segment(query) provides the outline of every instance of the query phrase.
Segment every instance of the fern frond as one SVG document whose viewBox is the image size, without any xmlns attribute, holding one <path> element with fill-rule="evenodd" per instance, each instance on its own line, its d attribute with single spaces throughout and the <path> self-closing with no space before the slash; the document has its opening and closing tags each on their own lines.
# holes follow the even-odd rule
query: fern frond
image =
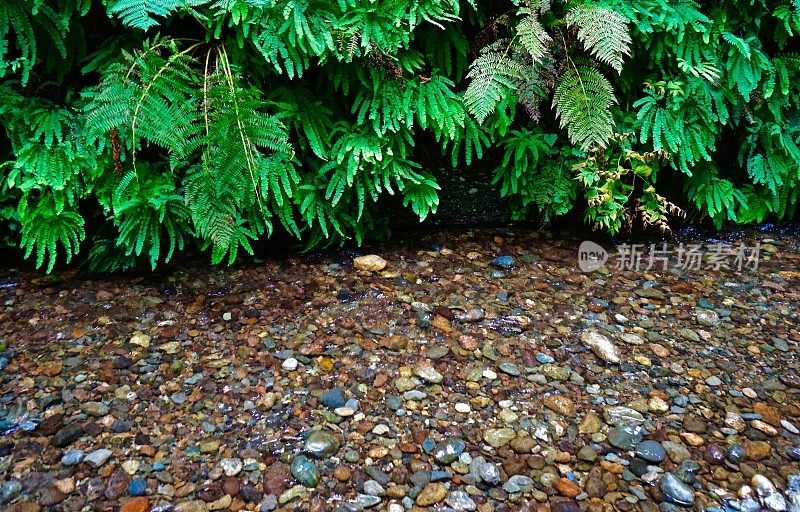
<svg viewBox="0 0 800 512">
<path fill-rule="evenodd" d="M 585 65 L 577 66 L 573 65 L 559 77 L 553 97 L 553 103 L 562 128 L 566 127 L 571 141 L 587 149 L 592 143 L 604 148 L 609 138 L 613 133 L 614 121 L 611 108 L 616 102 L 612 86 L 598 70 Z"/>
<path fill-rule="evenodd" d="M 59 199 L 53 194 L 49 194 L 37 200 L 32 207 L 29 203 L 32 199 L 26 194 L 19 202 L 18 213 L 21 226 L 20 248 L 24 250 L 24 257 L 27 258 L 36 253 L 36 268 L 41 268 L 47 259 L 46 272 L 51 272 L 57 260 L 58 252 L 58 246 L 61 245 L 67 264 L 78 253 L 81 243 L 85 237 L 84 220 L 76 211 L 68 211 L 58 207 L 58 203 L 64 201 Z"/>
<path fill-rule="evenodd" d="M 495 110 L 498 103 L 507 95 L 516 90 L 517 82 L 522 77 L 522 66 L 508 56 L 507 50 L 503 51 L 499 43 L 484 49 L 479 57 L 472 62 L 467 77 L 470 81 L 469 85 L 464 95 L 464 100 L 466 108 L 476 119 L 479 123 L 483 123 Z"/>
<path fill-rule="evenodd" d="M 522 46 L 530 55 L 535 66 L 542 63 L 549 52 L 548 48 L 552 40 L 533 12 L 529 9 L 521 9 L 520 11 L 524 16 L 523 20 L 516 27 L 517 36 Z"/>
<path fill-rule="evenodd" d="M 119 18 L 123 24 L 128 26 L 146 31 L 160 24 L 159 18 L 166 18 L 180 9 L 208 4 L 209 0 L 111 0 L 107 8 L 108 14 Z"/>
<path fill-rule="evenodd" d="M 628 29 L 627 20 L 617 12 L 606 8 L 589 5 L 583 5 L 571 9 L 568 13 L 566 19 L 569 24 L 578 28 L 578 37 L 589 51 L 600 61 L 609 65 L 620 74 L 625 56 L 629 56 L 631 40 Z"/>
</svg>

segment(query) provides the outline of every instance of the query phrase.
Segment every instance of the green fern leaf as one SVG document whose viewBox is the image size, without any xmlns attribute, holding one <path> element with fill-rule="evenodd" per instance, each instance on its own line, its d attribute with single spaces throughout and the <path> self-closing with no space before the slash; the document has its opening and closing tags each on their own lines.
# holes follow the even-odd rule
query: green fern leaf
<svg viewBox="0 0 800 512">
<path fill-rule="evenodd" d="M 602 62 L 608 64 L 619 73 L 622 69 L 624 57 L 630 55 L 630 46 L 631 42 L 626 19 L 619 13 L 606 8 L 588 5 L 572 8 L 568 13 L 566 19 L 569 24 L 578 27 L 578 37 L 596 58 Z"/>
<path fill-rule="evenodd" d="M 614 122 L 611 108 L 616 102 L 612 86 L 599 71 L 591 67 L 583 65 L 578 67 L 572 66 L 559 78 L 553 97 L 553 102 L 562 128 L 566 127 L 570 138 L 573 143 L 581 145 L 585 149 L 594 144 L 605 147 L 609 137 L 613 134 Z"/>
</svg>

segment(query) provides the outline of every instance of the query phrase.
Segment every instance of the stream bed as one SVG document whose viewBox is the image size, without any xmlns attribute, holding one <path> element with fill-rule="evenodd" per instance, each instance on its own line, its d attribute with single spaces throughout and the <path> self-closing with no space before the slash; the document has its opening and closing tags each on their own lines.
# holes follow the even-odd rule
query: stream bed
<svg viewBox="0 0 800 512">
<path fill-rule="evenodd" d="M 0 509 L 10 512 L 120 510 L 124 512 L 233 510 L 336 511 L 644 511 L 800 511 L 800 358 L 800 235 L 751 230 L 719 239 L 684 240 L 684 244 L 615 248 L 604 267 L 589 273 L 579 269 L 579 238 L 509 229 L 428 233 L 401 244 L 369 249 L 376 257 L 353 259 L 357 254 L 294 256 L 232 268 L 182 267 L 151 275 L 99 277 L 68 270 L 50 277 L 25 271 L 0 272 Z"/>
</svg>

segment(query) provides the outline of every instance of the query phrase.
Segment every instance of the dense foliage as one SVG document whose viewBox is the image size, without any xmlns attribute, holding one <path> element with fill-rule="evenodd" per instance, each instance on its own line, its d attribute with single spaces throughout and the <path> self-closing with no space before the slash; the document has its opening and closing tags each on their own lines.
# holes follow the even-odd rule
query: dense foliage
<svg viewBox="0 0 800 512">
<path fill-rule="evenodd" d="M 699 2 L 694 0 L 503 0 L 336 0 L 0 0 L 0 159 L 4 172 L 0 186 L 0 219 L 6 244 L 16 245 L 47 269 L 82 252 L 93 269 L 129 268 L 144 259 L 154 266 L 190 245 L 209 250 L 213 262 L 234 261 L 240 251 L 252 252 L 252 241 L 281 229 L 312 246 L 385 234 L 387 225 L 377 203 L 382 194 L 396 194 L 421 220 L 437 211 L 440 174 L 471 165 L 493 165 L 498 194 L 513 198 L 515 217 L 548 220 L 578 207 L 589 223 L 612 234 L 637 224 L 667 231 L 669 218 L 691 208 L 720 225 L 725 221 L 748 222 L 793 217 L 800 192 L 800 56 L 797 52 L 800 0 Z M 658 189 L 657 177 L 671 186 Z"/>
</svg>

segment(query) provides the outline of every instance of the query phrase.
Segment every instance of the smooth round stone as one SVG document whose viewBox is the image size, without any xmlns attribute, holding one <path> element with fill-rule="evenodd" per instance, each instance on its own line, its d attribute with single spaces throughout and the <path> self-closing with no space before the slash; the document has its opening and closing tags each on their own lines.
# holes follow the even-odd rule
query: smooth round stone
<svg viewBox="0 0 800 512">
<path fill-rule="evenodd" d="M 508 362 L 502 362 L 498 365 L 498 369 L 504 373 L 513 376 L 519 376 L 521 372 L 520 371 L 517 366 L 512 363 Z"/>
<path fill-rule="evenodd" d="M 501 480 L 501 476 L 500 471 L 497 466 L 493 463 L 486 462 L 479 465 L 478 470 L 478 474 L 482 481 L 488 484 L 493 485 L 498 485 Z"/>
<path fill-rule="evenodd" d="M 695 498 L 693 489 L 671 473 L 666 473 L 661 481 L 659 487 L 667 500 L 673 503 L 684 506 L 690 506 L 694 504 Z"/>
<path fill-rule="evenodd" d="M 458 437 L 452 436 L 437 444 L 434 449 L 434 457 L 437 463 L 442 464 L 449 464 L 455 461 L 464 451 L 466 447 L 464 440 Z"/>
<path fill-rule="evenodd" d="M 513 439 L 516 435 L 516 432 L 510 428 L 502 428 L 500 429 L 490 429 L 485 432 L 483 437 L 487 444 L 495 448 L 503 446 Z"/>
<path fill-rule="evenodd" d="M 703 456 L 704 460 L 710 464 L 715 465 L 719 465 L 724 463 L 725 457 L 725 453 L 723 449 L 718 445 L 713 443 L 709 443 L 705 448 Z"/>
<path fill-rule="evenodd" d="M 146 494 L 147 490 L 147 484 L 145 480 L 140 478 L 130 480 L 127 490 L 128 494 L 132 496 L 142 496 Z"/>
<path fill-rule="evenodd" d="M 608 440 L 611 445 L 622 450 L 632 450 L 642 439 L 642 435 L 637 428 L 626 426 L 616 426 L 609 430 L 608 435 Z"/>
<path fill-rule="evenodd" d="M 509 480 L 503 485 L 503 489 L 507 492 L 512 493 L 516 492 L 527 493 L 532 489 L 533 485 L 533 481 L 530 477 L 523 475 L 514 475 L 509 478 Z"/>
<path fill-rule="evenodd" d="M 313 462 L 303 455 L 301 455 L 294 458 L 291 465 L 291 474 L 297 481 L 299 483 L 306 487 L 314 488 L 319 482 L 319 472 L 317 467 Z"/>
<path fill-rule="evenodd" d="M 498 256 L 491 260 L 491 265 L 503 269 L 509 269 L 514 267 L 514 260 L 512 256 L 508 255 L 502 255 Z"/>
<path fill-rule="evenodd" d="M 648 462 L 657 463 L 663 462 L 666 458 L 666 452 L 662 445 L 659 442 L 651 440 L 646 440 L 637 444 L 635 451 L 636 455 Z"/>
<path fill-rule="evenodd" d="M 737 464 L 745 461 L 747 456 L 744 448 L 740 445 L 732 445 L 728 450 L 726 456 L 727 460 L 732 463 Z"/>
<path fill-rule="evenodd" d="M 361 510 L 373 507 L 381 503 L 381 498 L 377 496 L 368 494 L 359 494 L 351 503 L 355 506 L 355 510 Z"/>
<path fill-rule="evenodd" d="M 333 388 L 323 393 L 320 398 L 320 402 L 325 406 L 330 409 L 334 409 L 345 406 L 346 400 L 343 390 L 340 388 Z"/>
<path fill-rule="evenodd" d="M 105 449 L 99 449 L 89 454 L 84 458 L 84 462 L 93 468 L 97 468 L 103 465 L 108 461 L 112 454 L 111 450 Z"/>
<path fill-rule="evenodd" d="M 292 357 L 285 359 L 281 366 L 285 370 L 289 371 L 293 371 L 297 369 L 299 364 L 298 360 L 295 358 Z"/>
<path fill-rule="evenodd" d="M 61 463 L 66 466 L 73 466 L 78 464 L 83 461 L 84 457 L 84 451 L 77 449 L 75 450 L 71 450 L 67 452 L 63 455 L 61 459 Z"/>
<path fill-rule="evenodd" d="M 377 496 L 381 496 L 385 493 L 385 489 L 381 484 L 374 480 L 369 480 L 364 482 L 363 489 L 364 493 L 368 495 Z"/>
<path fill-rule="evenodd" d="M 466 492 L 459 490 L 455 490 L 450 492 L 449 492 L 445 499 L 445 503 L 450 507 L 457 511 L 473 511 L 477 510 L 477 505 Z"/>
<path fill-rule="evenodd" d="M 537 353 L 536 358 L 537 362 L 541 363 L 542 364 L 550 364 L 555 362 L 554 358 L 546 354 L 542 353 Z"/>
<path fill-rule="evenodd" d="M 471 412 L 471 406 L 466 403 L 460 402 L 455 404 L 455 410 L 460 413 L 466 414 Z"/>
<path fill-rule="evenodd" d="M 793 460 L 798 461 L 800 461 L 800 447 L 795 447 L 790 449 L 786 452 L 787 456 Z"/>
<path fill-rule="evenodd" d="M 304 451 L 314 458 L 319 459 L 323 459 L 328 458 L 337 453 L 340 447 L 339 439 L 329 432 L 322 430 L 315 430 L 310 433 L 306 439 L 304 446 Z"/>
</svg>

